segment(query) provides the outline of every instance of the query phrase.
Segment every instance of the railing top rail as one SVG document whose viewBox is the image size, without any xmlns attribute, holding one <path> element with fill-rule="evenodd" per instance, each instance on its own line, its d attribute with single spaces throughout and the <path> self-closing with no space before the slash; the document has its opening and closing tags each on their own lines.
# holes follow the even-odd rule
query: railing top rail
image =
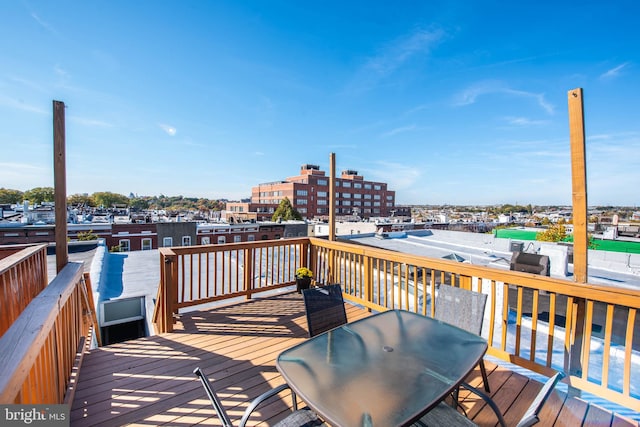
<svg viewBox="0 0 640 427">
<path fill-rule="evenodd" d="M 225 251 L 242 249 L 281 246 L 289 246 L 295 244 L 302 244 L 310 242 L 308 238 L 285 238 L 287 239 L 269 240 L 263 240 L 251 242 L 241 242 L 233 243 L 215 244 L 192 246 L 178 246 L 166 248 L 161 248 L 160 252 L 166 255 L 177 255 L 201 253 Z"/>
<path fill-rule="evenodd" d="M 47 244 L 39 244 L 35 245 L 20 245 L 10 246 L 9 248 L 20 250 L 6 257 L 0 259 L 0 275 L 5 273 L 8 270 L 17 264 L 30 257 L 40 251 L 46 251 Z"/>
</svg>

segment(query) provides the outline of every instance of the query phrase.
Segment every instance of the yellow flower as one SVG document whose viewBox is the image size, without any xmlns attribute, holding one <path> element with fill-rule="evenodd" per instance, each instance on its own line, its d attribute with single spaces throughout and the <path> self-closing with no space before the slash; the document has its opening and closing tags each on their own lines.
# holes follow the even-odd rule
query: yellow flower
<svg viewBox="0 0 640 427">
<path fill-rule="evenodd" d="M 297 279 L 298 278 L 312 278 L 313 276 L 313 272 L 309 269 L 305 267 L 301 267 L 297 269 L 295 274 Z"/>
</svg>

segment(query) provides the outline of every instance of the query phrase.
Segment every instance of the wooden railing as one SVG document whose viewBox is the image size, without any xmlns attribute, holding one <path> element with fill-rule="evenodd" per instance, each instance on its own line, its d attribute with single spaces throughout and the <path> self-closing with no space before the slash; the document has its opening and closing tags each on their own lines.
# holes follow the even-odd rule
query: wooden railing
<svg viewBox="0 0 640 427">
<path fill-rule="evenodd" d="M 308 252 L 309 239 L 289 239 L 283 240 L 186 247 L 160 248 L 160 283 L 154 317 L 157 332 L 170 332 L 173 327 L 173 317 L 181 308 L 239 297 L 249 298 L 255 293 L 292 285 L 295 281 L 295 271 L 298 266 L 305 264 Z"/>
<path fill-rule="evenodd" d="M 0 339 L 0 403 L 48 404 L 65 403 L 71 401 L 83 352 L 97 326 L 92 298 L 91 288 L 87 275 L 82 272 L 83 263 L 68 263 L 46 288 L 35 297 Z"/>
<path fill-rule="evenodd" d="M 345 299 L 376 311 L 399 308 L 433 316 L 435 308 L 432 299 L 440 285 L 451 285 L 486 293 L 488 297 L 483 333 L 490 344 L 488 354 L 546 375 L 557 369 L 568 374 L 568 382 L 573 386 L 640 411 L 640 380 L 638 353 L 640 349 L 640 319 L 635 315 L 640 307 L 640 291 L 584 284 L 531 274 L 417 256 L 347 243 L 308 238 L 240 244 L 216 245 L 161 250 L 161 278 L 156 315 L 157 330 L 163 332 L 172 330 L 173 316 L 182 307 L 241 296 L 250 297 L 252 293 L 293 284 L 295 268 L 302 265 L 312 268 L 316 284 L 341 283 Z"/>
<path fill-rule="evenodd" d="M 42 245 L 20 245 L 0 247 L 0 337 L 4 334 L 27 306 L 47 285 L 48 279 L 47 275 L 46 244 Z"/>
</svg>

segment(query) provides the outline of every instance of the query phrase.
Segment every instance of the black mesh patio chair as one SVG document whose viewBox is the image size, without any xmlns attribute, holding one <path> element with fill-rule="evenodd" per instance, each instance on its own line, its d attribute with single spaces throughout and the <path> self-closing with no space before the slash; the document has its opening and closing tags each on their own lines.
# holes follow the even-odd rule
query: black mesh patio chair
<svg viewBox="0 0 640 427">
<path fill-rule="evenodd" d="M 482 328 L 487 297 L 485 294 L 472 291 L 447 285 L 440 285 L 436 298 L 435 313 L 435 318 L 475 334 L 481 335 Z M 485 391 L 489 393 L 490 389 L 485 366 L 483 358 L 479 363 Z"/>
<path fill-rule="evenodd" d="M 306 289 L 302 291 L 305 307 L 309 336 L 311 337 L 347 323 L 347 318 L 340 284 L 334 284 L 321 287 Z"/>
<path fill-rule="evenodd" d="M 412 427 L 436 427 L 440 426 L 445 427 L 469 427 L 476 426 L 476 424 L 460 413 L 453 407 L 445 403 L 441 403 L 430 411 L 417 422 L 412 425 Z M 558 372 L 547 380 L 515 427 L 529 427 L 538 423 L 541 410 L 553 391 L 558 382 L 565 376 L 562 372 Z M 462 387 L 470 389 L 475 394 L 481 397 L 496 414 L 500 426 L 508 427 L 499 409 L 490 397 L 480 390 L 474 388 L 466 384 L 462 384 Z"/>
<path fill-rule="evenodd" d="M 273 427 L 303 427 L 326 426 L 317 416 L 314 412 L 307 408 L 298 409 L 296 396 L 292 392 L 293 406 L 293 412 L 285 418 L 276 423 Z M 200 380 L 214 408 L 224 427 L 234 427 L 220 400 L 208 379 L 198 366 L 193 372 Z M 266 392 L 254 399 L 245 411 L 239 423 L 239 427 L 245 427 L 251 415 L 259 405 L 269 398 L 275 396 L 284 390 L 289 388 L 288 384 L 283 384 Z"/>
</svg>

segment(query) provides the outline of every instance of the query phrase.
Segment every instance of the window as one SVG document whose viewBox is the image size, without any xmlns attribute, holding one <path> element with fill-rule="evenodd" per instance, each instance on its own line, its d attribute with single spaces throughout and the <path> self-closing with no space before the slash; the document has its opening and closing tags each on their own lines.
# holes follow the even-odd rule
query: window
<svg viewBox="0 0 640 427">
<path fill-rule="evenodd" d="M 352 194 L 351 196 L 351 193 L 342 193 L 342 197 L 345 198 L 351 198 Z"/>
<path fill-rule="evenodd" d="M 362 188 L 362 184 L 357 182 L 353 184 L 353 187 L 356 189 L 360 189 Z"/>
<path fill-rule="evenodd" d="M 130 250 L 130 240 L 126 239 L 127 240 L 122 239 L 124 240 L 119 240 L 120 251 L 123 252 L 129 252 Z"/>
<path fill-rule="evenodd" d="M 328 197 L 328 193 L 324 191 L 318 191 L 317 193 L 317 197 Z"/>
<path fill-rule="evenodd" d="M 353 197 L 356 199 L 360 199 L 362 198 L 362 194 L 358 193 L 353 194 Z"/>
<path fill-rule="evenodd" d="M 364 206 L 371 206 L 371 202 L 364 202 Z"/>
<path fill-rule="evenodd" d="M 163 240 L 163 247 L 169 247 L 173 246 L 173 244 L 172 237 L 164 237 Z"/>
<path fill-rule="evenodd" d="M 386 205 L 388 207 L 393 207 L 393 203 L 387 202 Z"/>
<path fill-rule="evenodd" d="M 241 242 L 241 236 L 239 235 L 234 235 L 234 242 L 236 243 Z"/>
<path fill-rule="evenodd" d="M 380 209 L 375 209 L 373 210 L 375 214 L 380 214 Z"/>
<path fill-rule="evenodd" d="M 255 241 L 255 235 L 251 235 L 253 234 L 247 236 L 247 241 L 251 242 Z"/>
<path fill-rule="evenodd" d="M 393 200 L 393 196 L 391 195 L 387 195 L 386 198 L 388 200 Z"/>
<path fill-rule="evenodd" d="M 343 187 L 347 188 L 351 188 L 351 182 L 347 181 L 343 181 L 342 184 Z"/>
<path fill-rule="evenodd" d="M 382 204 L 378 201 L 377 201 L 373 203 L 373 206 L 379 206 Z"/>
<path fill-rule="evenodd" d="M 351 206 L 351 201 L 349 200 L 344 200 L 342 204 L 344 206 Z"/>
<path fill-rule="evenodd" d="M 317 204 L 320 205 L 327 205 L 328 201 L 327 203 L 327 200 L 317 200 Z"/>
<path fill-rule="evenodd" d="M 140 248 L 144 251 L 145 250 L 151 250 L 152 248 L 152 239 L 148 238 L 143 238 L 142 241 L 142 248 Z"/>
<path fill-rule="evenodd" d="M 220 244 L 225 244 L 226 242 L 226 237 L 224 236 L 218 236 L 217 243 Z"/>
<path fill-rule="evenodd" d="M 297 196 L 307 196 L 308 194 L 307 190 L 297 190 L 296 193 Z"/>
<path fill-rule="evenodd" d="M 371 184 L 364 184 L 364 188 L 367 189 L 371 190 L 370 189 L 372 188 Z"/>
<path fill-rule="evenodd" d="M 307 208 L 298 208 L 298 212 L 302 214 L 306 214 L 307 212 Z"/>
<path fill-rule="evenodd" d="M 328 181 L 325 179 L 321 179 L 317 180 L 317 185 L 320 186 L 326 186 L 328 185 Z"/>
<path fill-rule="evenodd" d="M 374 199 L 376 200 L 380 200 L 381 196 L 378 194 L 374 194 Z"/>
<path fill-rule="evenodd" d="M 372 194 L 365 194 L 364 197 L 364 199 L 370 199 L 372 198 L 371 195 Z"/>
<path fill-rule="evenodd" d="M 182 246 L 191 246 L 191 236 L 182 236 Z"/>
<path fill-rule="evenodd" d="M 305 199 L 296 199 L 296 204 L 299 205 L 305 205 L 307 204 L 307 200 Z"/>
<path fill-rule="evenodd" d="M 353 204 L 353 206 L 362 206 L 362 202 L 358 201 L 354 201 Z"/>
<path fill-rule="evenodd" d="M 205 245 L 209 245 L 210 243 L 210 238 L 211 237 L 207 236 L 201 239 L 202 244 Z"/>
<path fill-rule="evenodd" d="M 376 185 L 378 184 L 374 185 L 374 190 L 381 190 L 381 185 Z"/>
<path fill-rule="evenodd" d="M 270 239 L 268 237 L 268 235 L 264 234 L 261 236 L 261 240 L 266 240 Z"/>
</svg>

